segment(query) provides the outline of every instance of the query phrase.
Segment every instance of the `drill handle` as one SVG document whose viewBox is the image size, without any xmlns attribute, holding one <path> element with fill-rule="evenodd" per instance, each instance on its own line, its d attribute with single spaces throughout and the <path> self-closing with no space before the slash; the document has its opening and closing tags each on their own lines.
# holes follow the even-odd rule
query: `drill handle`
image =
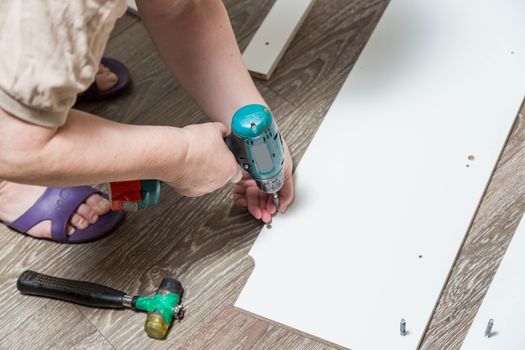
<svg viewBox="0 0 525 350">
<path fill-rule="evenodd" d="M 52 298 L 93 307 L 112 308 L 124 308 L 123 299 L 126 295 L 125 293 L 99 284 L 82 281 L 72 280 L 59 278 L 38 273 L 30 270 L 27 270 L 19 276 L 17 283 L 17 289 L 23 294 L 27 294 Z"/>
</svg>

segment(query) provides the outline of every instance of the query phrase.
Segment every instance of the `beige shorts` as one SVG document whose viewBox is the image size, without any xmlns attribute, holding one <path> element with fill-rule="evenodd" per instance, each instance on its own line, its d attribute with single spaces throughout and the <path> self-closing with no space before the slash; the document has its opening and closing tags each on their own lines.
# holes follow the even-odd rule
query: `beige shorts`
<svg viewBox="0 0 525 350">
<path fill-rule="evenodd" d="M 94 80 L 105 47 L 117 18 L 123 15 L 126 10 L 126 0 L 1 0 L 0 8 L 0 108 L 26 121 L 48 127 L 57 127 L 64 124 L 68 113 L 75 102 L 77 94 L 87 89 Z"/>
</svg>

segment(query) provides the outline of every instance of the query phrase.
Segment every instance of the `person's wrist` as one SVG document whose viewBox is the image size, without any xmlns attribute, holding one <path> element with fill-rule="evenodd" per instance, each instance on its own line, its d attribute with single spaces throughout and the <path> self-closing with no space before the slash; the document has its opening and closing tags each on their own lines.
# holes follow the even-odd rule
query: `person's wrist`
<svg viewBox="0 0 525 350">
<path fill-rule="evenodd" d="M 186 131 L 181 128 L 169 127 L 165 127 L 166 130 L 157 137 L 157 144 L 155 148 L 158 153 L 156 164 L 153 166 L 154 174 L 153 178 L 159 179 L 163 181 L 173 183 L 177 181 L 177 179 L 181 178 L 183 173 L 185 160 L 188 153 L 189 138 Z"/>
</svg>

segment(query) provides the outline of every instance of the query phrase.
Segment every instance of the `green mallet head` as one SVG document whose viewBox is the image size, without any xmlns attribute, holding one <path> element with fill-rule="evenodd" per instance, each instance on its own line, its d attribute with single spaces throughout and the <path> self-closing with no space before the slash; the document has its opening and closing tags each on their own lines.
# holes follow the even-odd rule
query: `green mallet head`
<svg viewBox="0 0 525 350">
<path fill-rule="evenodd" d="M 184 310 L 180 303 L 183 290 L 181 283 L 177 280 L 173 278 L 164 278 L 155 294 L 149 296 L 137 297 L 135 301 L 135 307 L 136 309 L 148 312 L 145 324 L 145 330 L 148 336 L 157 339 L 164 339 L 171 324 L 174 319 L 182 319 Z"/>
</svg>

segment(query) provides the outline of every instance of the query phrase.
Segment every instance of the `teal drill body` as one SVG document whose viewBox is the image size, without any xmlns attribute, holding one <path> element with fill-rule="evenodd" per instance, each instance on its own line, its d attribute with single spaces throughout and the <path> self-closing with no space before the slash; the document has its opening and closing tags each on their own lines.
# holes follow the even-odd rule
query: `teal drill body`
<svg viewBox="0 0 525 350">
<path fill-rule="evenodd" d="M 240 166 L 254 179 L 261 190 L 267 193 L 272 194 L 277 208 L 278 206 L 278 198 L 277 193 L 281 188 L 284 182 L 284 150 L 281 136 L 271 112 L 268 107 L 256 104 L 241 107 L 234 115 L 232 119 L 231 134 L 225 140 Z"/>
</svg>

